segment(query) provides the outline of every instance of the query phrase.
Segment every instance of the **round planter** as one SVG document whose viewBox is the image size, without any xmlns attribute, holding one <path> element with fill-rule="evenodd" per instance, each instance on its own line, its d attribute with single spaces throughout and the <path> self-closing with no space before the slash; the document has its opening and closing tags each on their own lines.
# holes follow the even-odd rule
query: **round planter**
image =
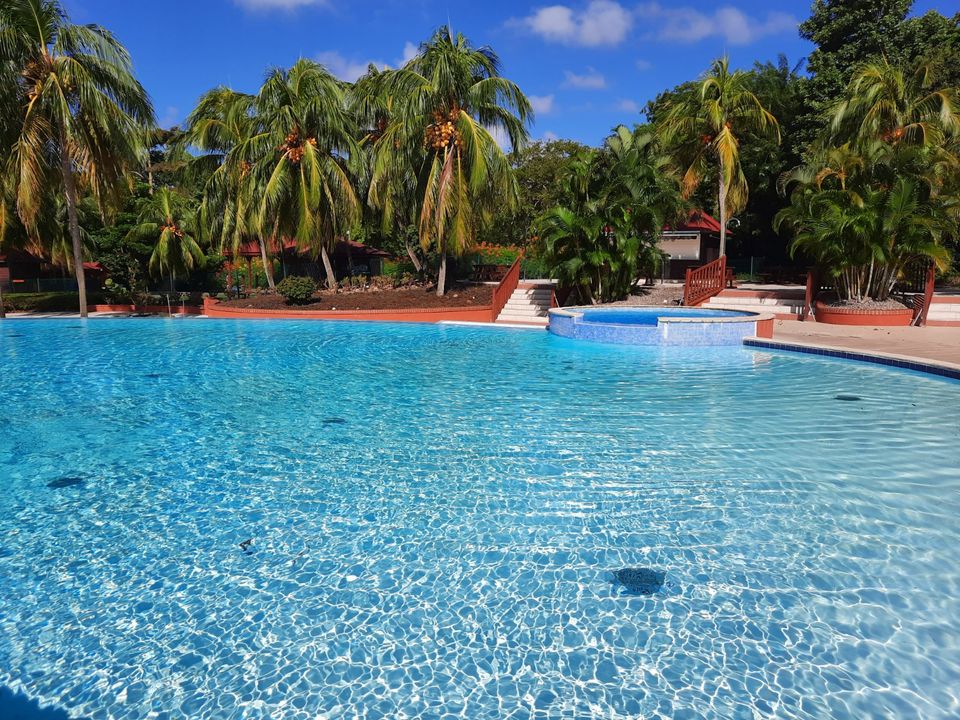
<svg viewBox="0 0 960 720">
<path fill-rule="evenodd" d="M 817 301 L 815 315 L 816 321 L 828 324 L 864 326 L 909 326 L 913 319 L 913 311 L 909 308 L 885 309 L 864 309 L 832 307 Z"/>
</svg>

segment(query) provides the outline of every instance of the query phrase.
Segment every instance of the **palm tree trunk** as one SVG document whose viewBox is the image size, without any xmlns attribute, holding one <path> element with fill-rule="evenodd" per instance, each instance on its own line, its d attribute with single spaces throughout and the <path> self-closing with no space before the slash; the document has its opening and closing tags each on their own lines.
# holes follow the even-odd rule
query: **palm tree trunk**
<svg viewBox="0 0 960 720">
<path fill-rule="evenodd" d="M 724 176 L 723 168 L 721 167 L 719 175 L 719 203 L 720 225 L 720 236 L 719 257 L 725 256 L 726 246 L 727 214 L 726 197 L 727 199 L 727 188 Z"/>
<path fill-rule="evenodd" d="M 75 180 L 70 159 L 67 153 L 67 145 L 65 139 L 61 138 L 61 167 L 63 175 L 67 206 L 69 231 L 71 236 L 74 269 L 78 287 L 80 316 L 84 318 L 88 317 L 87 308 L 87 298 L 83 265 L 81 240 L 77 210 L 77 196 Z"/>
<path fill-rule="evenodd" d="M 266 247 L 262 237 L 259 237 L 258 241 L 260 249 L 263 266 L 269 289 L 275 291 L 275 286 L 272 263 L 268 257 Z"/>
<path fill-rule="evenodd" d="M 405 246 L 407 253 L 411 260 L 414 266 L 417 273 L 420 273 L 422 270 L 422 264 L 419 259 L 416 255 L 415 250 L 409 240 L 405 239 Z"/>
<path fill-rule="evenodd" d="M 337 286 L 337 282 L 334 270 L 328 253 L 326 248 L 323 244 L 321 247 L 321 256 L 327 278 L 328 289 L 335 290 Z"/>
<path fill-rule="evenodd" d="M 438 297 L 442 297 L 445 293 L 447 266 L 447 254 L 444 246 L 440 253 L 440 263 L 437 286 L 437 291 L 436 293 Z"/>
</svg>

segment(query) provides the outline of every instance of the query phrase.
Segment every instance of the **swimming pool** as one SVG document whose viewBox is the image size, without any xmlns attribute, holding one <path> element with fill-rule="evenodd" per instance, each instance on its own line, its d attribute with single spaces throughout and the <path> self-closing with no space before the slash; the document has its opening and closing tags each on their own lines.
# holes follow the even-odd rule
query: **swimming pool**
<svg viewBox="0 0 960 720">
<path fill-rule="evenodd" d="M 573 341 L 541 332 L 429 325 L 147 319 L 123 320 L 6 321 L 0 325 L 0 683 L 86 718 L 510 717 L 956 718 L 960 683 L 960 478 L 960 384 L 866 364 L 737 348 L 622 347 Z M 625 567 L 663 570 L 664 586 L 652 595 L 631 594 L 614 580 Z"/>
</svg>

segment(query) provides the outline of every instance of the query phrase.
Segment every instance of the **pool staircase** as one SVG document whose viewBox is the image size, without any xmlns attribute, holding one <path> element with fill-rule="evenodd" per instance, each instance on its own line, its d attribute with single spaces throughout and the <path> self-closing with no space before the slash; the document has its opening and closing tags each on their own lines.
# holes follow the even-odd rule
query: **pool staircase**
<svg viewBox="0 0 960 720">
<path fill-rule="evenodd" d="M 546 326 L 548 322 L 548 311 L 554 304 L 554 284 L 549 281 L 522 281 L 512 293 L 496 319 L 497 323 L 508 324 Z"/>
</svg>

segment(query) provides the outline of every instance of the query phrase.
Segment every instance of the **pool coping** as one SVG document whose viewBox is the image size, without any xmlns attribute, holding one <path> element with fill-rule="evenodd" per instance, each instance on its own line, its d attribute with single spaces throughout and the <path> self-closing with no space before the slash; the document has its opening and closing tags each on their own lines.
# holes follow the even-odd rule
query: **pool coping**
<svg viewBox="0 0 960 720">
<path fill-rule="evenodd" d="M 960 365 L 943 361 L 926 359 L 879 351 L 852 350 L 848 348 L 827 345 L 753 337 L 743 339 L 744 346 L 749 347 L 793 352 L 852 360 L 916 371 L 960 381 Z"/>
</svg>

